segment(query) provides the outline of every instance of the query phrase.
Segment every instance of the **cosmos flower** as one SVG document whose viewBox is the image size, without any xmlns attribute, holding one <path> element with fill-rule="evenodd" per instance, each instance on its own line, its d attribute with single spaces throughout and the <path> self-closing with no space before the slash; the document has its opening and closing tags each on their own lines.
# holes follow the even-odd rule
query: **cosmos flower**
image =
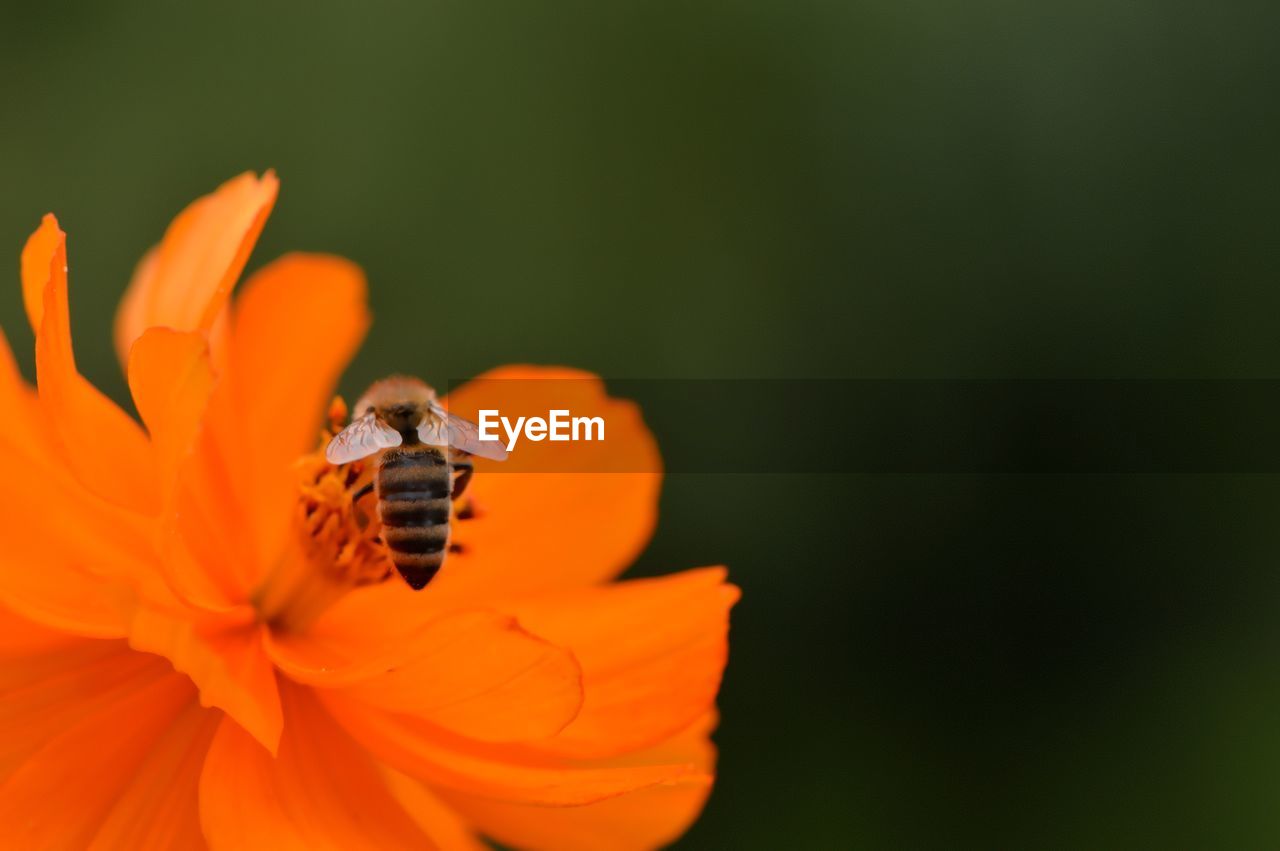
<svg viewBox="0 0 1280 851">
<path fill-rule="evenodd" d="M 0 493 L 0 846 L 7 848 L 483 848 L 482 836 L 516 847 L 568 849 L 645 848 L 672 841 L 698 816 L 712 783 L 714 702 L 726 656 L 728 611 L 738 594 L 716 567 L 654 579 L 612 582 L 644 546 L 655 524 L 660 473 L 477 474 L 471 485 L 474 510 L 454 522 L 455 551 L 431 586 L 417 593 L 387 574 L 384 552 L 350 500 L 359 469 L 328 466 L 320 448 L 345 414 L 330 394 L 369 325 L 362 272 L 337 257 L 294 254 L 269 264 L 229 296 L 276 198 L 277 179 L 244 174 L 184 210 L 139 266 L 117 317 L 115 338 L 141 425 L 77 373 L 70 333 L 65 235 L 49 215 L 25 246 L 21 266 L 25 309 L 36 336 L 37 389 L 25 383 L 0 337 L 0 453 L 6 468 Z M 598 379 L 570 370 L 507 367 L 490 377 L 575 380 L 572 408 L 607 415 L 612 440 L 585 451 L 635 453 L 659 469 L 656 446 L 633 404 L 608 397 Z"/>
</svg>

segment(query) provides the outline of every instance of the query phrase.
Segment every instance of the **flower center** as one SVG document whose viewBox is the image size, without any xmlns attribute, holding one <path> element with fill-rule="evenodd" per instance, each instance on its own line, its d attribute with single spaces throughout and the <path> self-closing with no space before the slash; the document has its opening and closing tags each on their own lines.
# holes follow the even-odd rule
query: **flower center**
<svg viewBox="0 0 1280 851">
<path fill-rule="evenodd" d="M 337 467 L 330 465 L 324 457 L 324 446 L 330 437 L 340 431 L 347 418 L 347 407 L 340 398 L 335 400 L 329 412 L 329 426 L 318 449 L 294 462 L 299 484 L 293 519 L 297 545 L 290 548 L 255 597 L 262 619 L 280 629 L 301 630 L 351 588 L 387 581 L 395 572 L 379 535 L 381 530 L 372 493 L 365 495 L 357 502 L 353 497 L 373 479 L 373 458 Z"/>
</svg>

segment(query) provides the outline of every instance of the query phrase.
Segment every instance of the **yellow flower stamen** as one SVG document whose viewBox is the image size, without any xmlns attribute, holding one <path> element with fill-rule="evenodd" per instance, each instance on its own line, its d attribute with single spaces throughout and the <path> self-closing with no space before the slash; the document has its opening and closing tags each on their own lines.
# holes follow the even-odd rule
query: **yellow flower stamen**
<svg viewBox="0 0 1280 851">
<path fill-rule="evenodd" d="M 262 619 L 281 629 L 301 629 L 351 588 L 383 582 L 392 577 L 394 569 L 380 538 L 372 494 L 356 503 L 353 496 L 372 479 L 372 464 L 361 462 L 335 467 L 326 462 L 323 447 L 346 419 L 346 407 L 339 398 L 331 408 L 329 429 L 321 435 L 320 449 L 297 460 L 298 498 L 295 508 L 294 527 L 302 546 L 292 551 L 273 572 L 255 596 Z"/>
</svg>

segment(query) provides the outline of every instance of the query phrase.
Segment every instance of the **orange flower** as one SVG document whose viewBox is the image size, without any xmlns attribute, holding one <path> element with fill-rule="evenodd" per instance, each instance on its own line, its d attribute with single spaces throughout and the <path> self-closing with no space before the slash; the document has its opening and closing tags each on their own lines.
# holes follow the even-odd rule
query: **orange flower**
<svg viewBox="0 0 1280 851">
<path fill-rule="evenodd" d="M 0 401 L 6 412 L 0 506 L 6 523 L 0 578 L 0 846 L 8 848 L 481 848 L 480 834 L 519 848 L 647 848 L 675 839 L 699 813 L 711 783 L 714 701 L 726 655 L 727 612 L 738 596 L 717 567 L 657 579 L 609 583 L 643 547 L 655 523 L 659 473 L 477 475 L 470 488 L 480 512 L 453 525 L 462 547 L 423 593 L 386 580 L 380 553 L 352 517 L 350 473 L 322 461 L 319 433 L 332 387 L 366 330 L 365 284 L 360 270 L 338 257 L 292 254 L 254 274 L 233 306 L 229 294 L 275 201 L 277 180 L 243 174 L 186 209 L 139 266 L 116 322 L 116 340 L 142 427 L 77 373 L 70 339 L 65 236 L 48 215 L 21 255 L 24 303 L 36 337 L 37 393 L 22 380 L 0 336 Z M 658 461 L 653 439 L 630 404 L 607 397 L 599 381 L 569 370 L 509 366 L 489 377 L 581 379 L 584 406 L 609 413 L 611 448 Z"/>
</svg>

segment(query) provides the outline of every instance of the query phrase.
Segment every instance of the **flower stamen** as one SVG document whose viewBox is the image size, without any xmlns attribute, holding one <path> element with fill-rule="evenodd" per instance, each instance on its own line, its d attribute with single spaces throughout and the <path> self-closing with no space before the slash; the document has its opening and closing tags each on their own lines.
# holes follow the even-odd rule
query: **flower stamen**
<svg viewBox="0 0 1280 851">
<path fill-rule="evenodd" d="M 314 620 L 322 611 L 352 588 L 384 582 L 393 576 L 393 567 L 379 535 L 381 530 L 371 494 L 357 501 L 354 496 L 372 480 L 372 465 L 363 461 L 335 467 L 324 458 L 324 447 L 346 419 L 346 405 L 338 398 L 330 408 L 328 429 L 322 433 L 318 449 L 295 462 L 299 490 L 294 515 L 295 532 L 301 544 L 273 572 L 256 596 L 263 620 L 281 628 L 300 629 Z"/>
</svg>

